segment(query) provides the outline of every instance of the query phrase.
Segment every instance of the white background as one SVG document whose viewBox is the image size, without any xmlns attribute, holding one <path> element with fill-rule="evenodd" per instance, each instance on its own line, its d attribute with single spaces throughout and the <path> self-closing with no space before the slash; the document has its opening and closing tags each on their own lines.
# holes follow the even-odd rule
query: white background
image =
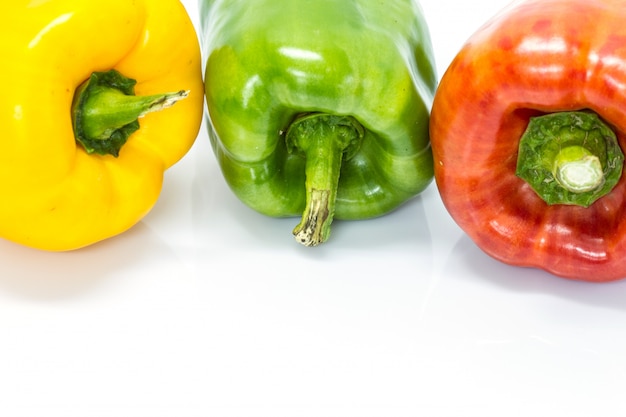
<svg viewBox="0 0 626 417">
<path fill-rule="evenodd" d="M 623 416 L 626 381 L 626 282 L 598 285 L 567 281 L 542 272 L 505 266 L 484 255 L 456 226 L 443 207 L 434 185 L 398 211 L 376 220 L 334 223 L 331 240 L 318 248 L 301 248 L 290 235 L 297 219 L 268 219 L 243 206 L 230 192 L 219 173 L 204 127 L 190 154 L 168 172 L 160 201 L 144 221 L 123 235 L 80 251 L 46 254 L 0 240 L 0 417 L 69 417 L 248 417 L 561 416 Z M 440 75 L 468 36 L 501 8 L 507 1 L 422 0 L 431 31 Z M 198 16 L 196 0 L 185 3 L 196 24 Z"/>
</svg>

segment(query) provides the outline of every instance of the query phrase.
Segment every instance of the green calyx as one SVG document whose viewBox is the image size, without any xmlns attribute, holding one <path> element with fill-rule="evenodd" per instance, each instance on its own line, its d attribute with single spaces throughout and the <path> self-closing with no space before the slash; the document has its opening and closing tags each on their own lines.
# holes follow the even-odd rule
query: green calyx
<svg viewBox="0 0 626 417">
<path fill-rule="evenodd" d="M 610 192 L 621 178 L 624 161 L 624 156 L 614 131 L 594 113 L 585 111 L 555 113 L 531 118 L 527 128 L 520 141 L 517 164 L 516 175 L 526 181 L 547 204 L 563 204 L 587 207 Z"/>
<path fill-rule="evenodd" d="M 136 81 L 126 77 L 114 70 L 103 72 L 95 72 L 76 90 L 72 106 L 72 118 L 75 137 L 77 142 L 83 146 L 87 153 L 95 153 L 103 155 L 109 154 L 118 157 L 121 148 L 132 134 L 140 128 L 138 119 L 149 113 L 165 109 L 188 96 L 188 91 L 183 91 L 146 96 L 135 96 L 134 89 Z"/>
<path fill-rule="evenodd" d="M 289 152 L 300 154 L 305 158 L 306 188 L 306 204 L 301 221 L 293 232 L 296 240 L 306 246 L 315 246 L 326 241 L 330 233 L 330 227 L 333 218 L 339 178 L 342 162 L 351 158 L 359 149 L 366 131 L 360 123 L 350 116 L 338 116 L 321 113 L 311 113 L 302 115 L 293 122 L 286 133 L 286 143 Z"/>
</svg>

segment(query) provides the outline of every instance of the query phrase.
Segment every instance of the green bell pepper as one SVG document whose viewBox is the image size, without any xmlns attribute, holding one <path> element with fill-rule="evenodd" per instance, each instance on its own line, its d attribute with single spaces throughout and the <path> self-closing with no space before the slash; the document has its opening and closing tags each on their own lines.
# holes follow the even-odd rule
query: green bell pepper
<svg viewBox="0 0 626 417">
<path fill-rule="evenodd" d="M 209 134 L 215 154 L 227 183 L 239 199 L 258 212 L 277 217 L 302 215 L 302 221 L 294 230 L 297 241 L 312 247 L 327 240 L 332 219 L 364 219 L 386 214 L 425 189 L 433 179 L 433 163 L 428 130 L 429 116 L 437 80 L 429 31 L 420 7 L 414 0 L 201 0 L 200 7 Z"/>
</svg>

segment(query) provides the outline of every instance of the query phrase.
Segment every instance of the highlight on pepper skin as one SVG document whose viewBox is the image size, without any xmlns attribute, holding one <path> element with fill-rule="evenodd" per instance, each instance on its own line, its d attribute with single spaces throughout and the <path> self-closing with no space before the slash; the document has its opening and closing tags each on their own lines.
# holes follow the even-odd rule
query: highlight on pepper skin
<svg viewBox="0 0 626 417">
<path fill-rule="evenodd" d="M 233 192 L 244 204 L 265 215 L 279 217 L 301 217 L 293 232 L 296 241 L 307 246 L 316 246 L 329 240 L 332 220 L 358 220 L 387 214 L 424 190 L 433 180 L 432 154 L 429 143 L 428 120 L 437 80 L 429 31 L 421 10 L 414 0 L 393 0 L 384 3 L 337 0 L 283 0 L 277 8 L 275 0 L 245 1 L 204 0 L 200 2 L 201 36 L 205 62 L 205 81 L 209 135 L 224 177 Z"/>
<path fill-rule="evenodd" d="M 505 263 L 518 266 L 539 268 L 564 278 L 594 282 L 607 282 L 626 278 L 626 222 L 621 222 L 626 208 L 626 180 L 623 176 L 626 100 L 626 51 L 617 39 L 625 36 L 626 2 L 603 0 L 526 0 L 511 4 L 473 34 L 456 56 L 442 77 L 433 105 L 430 129 L 435 163 L 435 180 L 445 207 L 456 222 L 484 252 Z"/>
<path fill-rule="evenodd" d="M 199 40 L 193 24 L 180 0 L 110 0 L 94 9 L 93 3 L 76 0 L 54 0 L 33 5 L 27 2 L 6 2 L 0 7 L 6 20 L 1 30 L 0 47 L 8 65 L 3 68 L 4 76 L 12 81 L 5 86 L 0 107 L 0 122 L 3 127 L 3 151 L 0 155 L 0 185 L 5 201 L 0 207 L 0 237 L 33 248 L 52 251 L 68 251 L 91 245 L 124 232 L 139 222 L 152 208 L 159 196 L 165 171 L 185 156 L 198 135 L 202 120 L 204 91 Z"/>
</svg>

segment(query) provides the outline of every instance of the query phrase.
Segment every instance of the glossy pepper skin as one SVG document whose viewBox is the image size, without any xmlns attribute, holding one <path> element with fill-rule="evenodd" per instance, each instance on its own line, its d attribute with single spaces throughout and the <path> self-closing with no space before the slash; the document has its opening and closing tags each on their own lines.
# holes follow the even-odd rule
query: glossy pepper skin
<svg viewBox="0 0 626 417">
<path fill-rule="evenodd" d="M 200 8 L 204 57 L 206 61 L 205 82 L 212 144 L 226 181 L 240 200 L 257 211 L 269 216 L 284 217 L 302 215 L 302 222 L 294 232 L 297 240 L 309 247 L 327 240 L 331 219 L 365 219 L 385 214 L 421 192 L 433 179 L 432 155 L 429 143 L 428 123 L 436 79 L 429 33 L 419 5 L 411 0 L 375 2 L 367 0 L 255 0 L 201 0 Z M 328 136 L 337 135 L 330 145 Z"/>
<path fill-rule="evenodd" d="M 196 137 L 202 120 L 203 90 L 199 42 L 194 28 L 185 9 L 178 0 L 108 0 L 104 3 L 79 0 L 52 0 L 35 2 L 4 2 L 0 7 L 4 21 L 1 31 L 0 44 L 4 64 L 0 70 L 4 83 L 0 106 L 0 124 L 2 128 L 0 160 L 0 237 L 34 248 L 53 251 L 77 249 L 116 235 L 136 224 L 153 206 L 160 193 L 164 171 L 178 161 L 190 148 Z M 117 155 L 88 152 L 77 142 L 72 120 L 72 107 L 78 87 L 94 73 L 115 70 L 132 80 L 129 87 L 138 97 L 182 90 L 190 94 L 170 109 L 143 115 L 139 121 L 139 129 L 130 136 Z"/>
<path fill-rule="evenodd" d="M 615 0 L 528 0 L 514 3 L 497 15 L 474 34 L 459 52 L 442 78 L 432 109 L 431 135 L 435 164 L 435 178 L 444 203 L 452 217 L 477 245 L 490 255 L 508 264 L 540 268 L 562 277 L 595 282 L 612 281 L 626 277 L 626 179 L 618 175 L 615 187 L 588 206 L 568 203 L 548 203 L 525 179 L 515 174 L 518 157 L 529 150 L 520 143 L 532 120 L 549 115 L 575 113 L 574 119 L 579 121 L 580 112 L 597 115 L 614 133 L 619 148 L 624 148 L 626 135 L 626 2 Z M 544 137 L 548 147 L 577 129 L 575 124 L 560 130 L 556 137 Z M 620 170 L 623 163 L 618 158 L 614 164 Z M 543 182 L 552 184 L 554 179 L 548 176 Z M 605 159 L 605 151 L 599 157 Z"/>
</svg>

